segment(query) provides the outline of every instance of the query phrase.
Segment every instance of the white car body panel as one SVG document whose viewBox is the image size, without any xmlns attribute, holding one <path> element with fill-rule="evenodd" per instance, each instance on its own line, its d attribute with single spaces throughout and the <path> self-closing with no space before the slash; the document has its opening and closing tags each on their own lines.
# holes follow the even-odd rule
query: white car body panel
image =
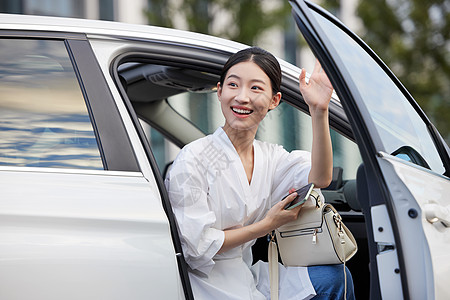
<svg viewBox="0 0 450 300">
<path fill-rule="evenodd" d="M 403 299 L 403 295 L 401 287 L 401 279 L 399 274 L 392 271 L 399 268 L 397 249 L 393 249 L 386 250 L 380 249 L 380 254 L 377 254 L 377 262 L 381 294 L 384 299 Z M 387 209 L 385 205 L 378 205 L 371 208 L 373 227 L 374 240 L 378 244 L 380 248 L 385 246 L 395 246 L 395 241 Z"/>
<path fill-rule="evenodd" d="M 87 172 L 71 170 L 67 172 L 34 168 L 0 167 L 0 188 L 2 195 L 0 202 L 0 299 L 29 299 L 32 294 L 34 299 L 181 299 L 181 290 L 174 250 L 170 237 L 167 219 L 162 208 L 159 194 L 140 173 L 135 173 L 100 171 Z"/>
<path fill-rule="evenodd" d="M 427 212 L 430 204 L 438 205 L 444 210 L 448 210 L 450 206 L 450 181 L 442 176 L 387 154 L 382 154 L 381 165 L 385 174 L 390 174 L 389 181 L 391 189 L 391 193 L 395 205 L 394 209 L 398 213 L 397 220 L 397 225 L 402 234 L 401 239 L 404 247 L 408 247 L 408 251 L 404 251 L 406 257 L 415 251 L 421 251 L 425 254 L 430 253 L 425 257 L 431 257 L 431 262 L 425 261 L 417 261 L 417 264 L 425 264 L 428 275 L 424 276 L 414 271 L 415 265 L 407 265 L 409 281 L 413 282 L 422 278 L 427 278 L 430 285 L 434 283 L 433 295 L 426 295 L 426 299 L 448 299 L 450 295 L 450 287 L 448 283 L 448 272 L 450 268 L 450 230 L 440 221 L 432 223 L 427 219 Z M 421 227 L 415 222 L 416 218 L 409 216 L 409 209 L 417 209 Z M 419 239 L 420 235 L 424 235 L 427 241 L 427 245 L 417 245 L 414 241 Z M 410 296 L 421 297 L 414 290 L 414 284 L 409 284 Z M 387 168 L 392 168 L 389 172 Z"/>
<path fill-rule="evenodd" d="M 427 211 L 433 209 L 437 206 L 441 211 L 448 211 L 450 208 L 450 183 L 448 179 L 431 172 L 427 170 L 393 157 L 385 156 L 384 160 L 388 161 L 394 168 L 397 174 L 408 189 L 421 209 L 421 217 L 422 225 L 428 244 L 431 255 L 433 271 L 435 296 L 436 299 L 446 299 L 450 294 L 450 286 L 448 280 L 448 273 L 450 269 L 450 229 L 443 224 L 443 220 L 427 220 Z M 399 205 L 408 205 L 405 201 Z M 449 222 L 449 218 L 445 221 Z"/>
</svg>

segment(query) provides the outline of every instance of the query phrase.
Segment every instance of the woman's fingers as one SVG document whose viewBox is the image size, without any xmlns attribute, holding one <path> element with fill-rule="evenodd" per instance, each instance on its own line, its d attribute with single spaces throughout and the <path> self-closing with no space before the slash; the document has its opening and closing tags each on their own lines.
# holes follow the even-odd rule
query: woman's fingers
<svg viewBox="0 0 450 300">
<path fill-rule="evenodd" d="M 305 88 L 307 86 L 306 79 L 306 71 L 303 67 L 299 76 L 300 89 Z"/>
<path fill-rule="evenodd" d="M 318 59 L 316 59 L 314 68 L 313 73 L 320 73 L 322 69 L 321 65 Z"/>
<path fill-rule="evenodd" d="M 289 203 L 294 200 L 297 196 L 297 192 L 295 192 L 295 189 L 291 189 L 289 192 L 290 194 L 286 197 L 285 197 L 283 201 L 286 203 Z"/>
</svg>

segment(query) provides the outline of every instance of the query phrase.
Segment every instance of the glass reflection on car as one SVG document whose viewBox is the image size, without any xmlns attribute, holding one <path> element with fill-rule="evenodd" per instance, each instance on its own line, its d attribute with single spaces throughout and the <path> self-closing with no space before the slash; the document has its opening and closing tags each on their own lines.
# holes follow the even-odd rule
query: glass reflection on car
<svg viewBox="0 0 450 300">
<path fill-rule="evenodd" d="M 62 41 L 27 40 L 19 39 L 2 39 L 0 43 L 1 50 L 0 61 L 0 165 L 11 166 L 80 168 L 103 169 L 99 151 L 96 140 L 83 96 L 65 46 Z"/>
</svg>

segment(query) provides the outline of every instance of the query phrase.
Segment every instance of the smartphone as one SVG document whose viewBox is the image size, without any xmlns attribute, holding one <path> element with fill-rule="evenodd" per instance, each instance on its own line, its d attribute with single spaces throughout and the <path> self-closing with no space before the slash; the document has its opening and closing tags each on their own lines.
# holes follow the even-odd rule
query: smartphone
<svg viewBox="0 0 450 300">
<path fill-rule="evenodd" d="M 310 196 L 312 189 L 313 191 L 314 185 L 315 184 L 311 183 L 309 184 L 304 186 L 296 191 L 298 195 L 295 199 L 285 206 L 285 209 L 292 209 L 304 203 Z M 288 194 L 283 198 L 283 199 L 290 195 Z"/>
</svg>

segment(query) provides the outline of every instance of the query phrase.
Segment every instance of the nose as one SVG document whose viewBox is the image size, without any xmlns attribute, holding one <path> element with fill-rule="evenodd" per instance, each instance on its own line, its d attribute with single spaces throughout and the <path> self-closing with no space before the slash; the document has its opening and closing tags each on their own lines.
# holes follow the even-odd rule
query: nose
<svg viewBox="0 0 450 300">
<path fill-rule="evenodd" d="M 235 97 L 235 100 L 242 103 L 246 103 L 250 101 L 249 93 L 248 93 L 247 89 L 243 88 L 240 88 L 238 92 Z"/>
</svg>

